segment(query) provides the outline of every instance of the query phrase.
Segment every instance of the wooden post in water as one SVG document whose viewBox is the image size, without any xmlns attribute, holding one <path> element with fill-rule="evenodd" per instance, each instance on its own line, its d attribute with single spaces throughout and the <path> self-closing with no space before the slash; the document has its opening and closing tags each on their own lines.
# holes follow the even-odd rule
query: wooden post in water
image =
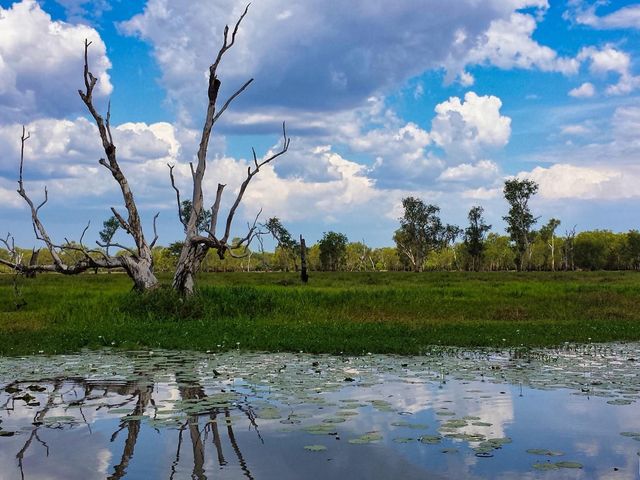
<svg viewBox="0 0 640 480">
<path fill-rule="evenodd" d="M 306 246 L 305 241 L 302 235 L 300 235 L 300 246 L 301 268 L 301 278 L 302 282 L 306 284 L 308 281 L 307 267 L 306 254 Z"/>
</svg>

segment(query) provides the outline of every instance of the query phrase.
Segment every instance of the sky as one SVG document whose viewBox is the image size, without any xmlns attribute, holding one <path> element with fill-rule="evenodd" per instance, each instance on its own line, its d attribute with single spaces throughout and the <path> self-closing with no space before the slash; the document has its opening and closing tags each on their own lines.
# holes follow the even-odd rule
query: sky
<svg viewBox="0 0 640 480">
<path fill-rule="evenodd" d="M 205 204 L 213 204 L 217 183 L 227 184 L 222 208 L 230 206 L 252 160 L 252 146 L 261 158 L 279 149 L 283 120 L 292 141 L 287 154 L 261 170 L 249 186 L 233 230 L 239 237 L 261 208 L 263 220 L 277 215 L 294 235 L 303 234 L 310 244 L 332 229 L 375 247 L 392 245 L 404 196 L 415 196 L 439 206 L 444 222 L 466 226 L 468 209 L 480 204 L 495 231 L 502 233 L 508 207 L 502 196 L 503 181 L 514 176 L 533 179 L 541 186 L 531 205 L 541 225 L 553 217 L 561 219 L 560 234 L 572 228 L 623 231 L 640 227 L 637 204 L 640 199 L 640 2 L 631 1 L 579 0 L 349 0 L 255 0 L 239 30 L 237 40 L 218 68 L 223 100 L 251 77 L 256 80 L 235 100 L 214 129 L 205 184 Z M 150 236 L 152 217 L 158 212 L 159 245 L 183 239 L 167 165 L 172 164 L 183 198 L 190 198 L 190 163 L 195 158 L 206 107 L 207 71 L 221 45 L 224 26 L 235 22 L 247 4 L 234 0 L 0 0 L 0 236 L 10 232 L 23 247 L 37 246 L 26 205 L 16 192 L 22 125 L 32 134 L 25 149 L 25 187 L 36 203 L 48 187 L 49 199 L 40 216 L 55 242 L 78 238 L 89 220 L 91 225 L 86 237 L 95 239 L 112 206 L 124 210 L 117 183 L 98 162 L 101 154 L 99 137 L 76 91 L 82 87 L 83 41 L 90 39 L 90 67 L 97 77 L 96 104 L 103 113 L 111 100 L 114 143 Z"/>
</svg>

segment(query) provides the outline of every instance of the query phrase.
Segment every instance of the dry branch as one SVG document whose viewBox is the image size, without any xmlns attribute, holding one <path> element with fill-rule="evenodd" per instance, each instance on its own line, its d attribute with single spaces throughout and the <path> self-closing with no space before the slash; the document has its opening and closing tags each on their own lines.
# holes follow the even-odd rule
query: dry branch
<svg viewBox="0 0 640 480">
<path fill-rule="evenodd" d="M 182 294 L 192 294 L 194 287 L 194 278 L 209 249 L 214 249 L 222 260 L 227 252 L 232 256 L 239 256 L 233 250 L 245 247 L 245 252 L 252 239 L 258 234 L 256 228 L 258 216 L 248 227 L 248 233 L 236 242 L 229 242 L 233 220 L 247 188 L 253 177 L 259 172 L 261 168 L 285 153 L 289 147 L 290 141 L 283 122 L 283 144 L 279 151 L 259 161 L 253 148 L 253 166 L 248 167 L 246 176 L 226 217 L 223 236 L 219 239 L 216 232 L 217 222 L 219 217 L 222 197 L 225 185 L 218 184 L 214 203 L 211 209 L 211 219 L 205 234 L 200 234 L 198 230 L 199 219 L 203 218 L 204 202 L 203 181 L 207 165 L 207 153 L 212 130 L 216 123 L 234 100 L 247 89 L 254 79 L 249 79 L 224 102 L 218 111 L 217 104 L 221 83 L 217 75 L 217 70 L 224 55 L 234 44 L 241 23 L 248 11 L 248 5 L 237 21 L 230 35 L 228 25 L 224 30 L 223 43 L 209 69 L 208 104 L 197 155 L 197 165 L 190 164 L 193 188 L 189 218 L 184 218 L 181 208 L 180 193 L 176 186 L 173 171 L 174 166 L 169 166 L 171 184 L 176 193 L 179 218 L 185 229 L 185 239 L 173 281 L 174 288 Z"/>
</svg>

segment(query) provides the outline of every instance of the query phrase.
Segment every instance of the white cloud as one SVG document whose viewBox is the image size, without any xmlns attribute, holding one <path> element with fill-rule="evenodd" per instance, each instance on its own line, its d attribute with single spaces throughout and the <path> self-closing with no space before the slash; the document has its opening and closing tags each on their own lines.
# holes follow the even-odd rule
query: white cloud
<svg viewBox="0 0 640 480">
<path fill-rule="evenodd" d="M 595 88 L 593 84 L 589 82 L 586 82 L 581 85 L 569 91 L 569 95 L 575 98 L 590 98 L 594 96 L 596 92 Z"/>
<path fill-rule="evenodd" d="M 462 192 L 462 197 L 464 198 L 478 200 L 490 200 L 498 198 L 502 195 L 502 188 L 490 188 L 480 187 L 476 189 L 469 189 Z"/>
<path fill-rule="evenodd" d="M 465 163 L 452 167 L 450 167 L 443 171 L 438 178 L 438 180 L 447 181 L 487 181 L 496 179 L 499 173 L 499 168 L 497 164 L 489 160 L 482 160 L 473 164 Z"/>
<path fill-rule="evenodd" d="M 538 45 L 529 38 L 536 24 L 534 18 L 523 14 L 512 15 L 516 9 L 531 7 L 546 10 L 549 2 L 537 0 L 479 2 L 475 0 L 444 2 L 440 0 L 410 0 L 392 3 L 382 0 L 370 0 L 307 2 L 288 2 L 284 0 L 266 0 L 253 4 L 240 30 L 236 45 L 223 62 L 220 71 L 223 88 L 230 92 L 250 76 L 257 79 L 234 108 L 252 113 L 269 111 L 276 106 L 284 111 L 333 112 L 363 106 L 370 96 L 383 94 L 427 70 L 451 66 L 454 59 L 466 58 L 468 51 L 487 42 L 487 32 L 493 24 L 494 31 L 505 22 L 519 29 L 516 35 L 524 50 L 514 55 L 520 58 L 526 51 L 526 67 L 566 71 L 573 69 L 571 61 L 559 58 L 549 49 Z M 149 0 L 143 13 L 121 24 L 122 31 L 142 38 L 152 43 L 154 55 L 162 71 L 162 81 L 185 120 L 201 113 L 206 87 L 206 70 L 221 41 L 223 24 L 235 22 L 242 5 L 232 0 L 223 0 L 212 3 L 205 0 L 194 0 L 176 7 L 166 0 Z M 502 63 L 493 53 L 472 60 Z M 473 76 L 464 73 L 461 78 L 467 86 L 472 84 Z M 495 53 L 498 39 L 491 36 L 490 50 Z M 464 71 L 464 65 L 457 65 L 454 74 Z M 278 121 L 271 128 L 277 130 Z"/>
<path fill-rule="evenodd" d="M 583 48 L 578 54 L 577 59 L 581 61 L 586 61 L 590 62 L 589 69 L 590 73 L 594 75 L 603 77 L 610 73 L 619 74 L 618 83 L 610 85 L 606 88 L 606 93 L 610 95 L 617 95 L 626 94 L 631 92 L 640 86 L 640 76 L 634 76 L 631 72 L 631 60 L 628 54 L 617 49 L 611 45 L 606 45 L 602 48 L 590 47 Z"/>
<path fill-rule="evenodd" d="M 561 128 L 560 134 L 570 136 L 580 136 L 585 135 L 591 133 L 593 129 L 583 124 L 572 124 L 570 125 L 566 125 Z"/>
<path fill-rule="evenodd" d="M 107 71 L 112 66 L 106 55 L 105 45 L 95 29 L 82 25 L 74 25 L 54 20 L 33 0 L 25 0 L 5 9 L 0 6 L 0 121 L 28 121 L 34 118 L 50 116 L 60 118 L 81 109 L 82 104 L 78 99 L 77 88 L 83 85 L 82 74 L 84 39 L 91 41 L 90 54 L 91 68 L 98 81 L 95 91 L 96 97 L 103 97 L 111 93 L 112 87 Z"/>
<path fill-rule="evenodd" d="M 557 164 L 550 167 L 537 167 L 529 172 L 521 172 L 519 176 L 530 178 L 538 183 L 540 196 L 547 199 L 589 199 L 612 200 L 636 197 L 640 196 L 637 186 L 640 181 L 640 169 L 636 168 L 616 169 L 604 167 L 585 167 L 567 164 Z"/>
<path fill-rule="evenodd" d="M 515 12 L 508 17 L 493 20 L 487 31 L 461 61 L 454 58 L 452 64 L 457 64 L 461 82 L 464 86 L 472 83 L 472 77 L 463 71 L 464 65 L 493 65 L 503 69 L 537 69 L 548 72 L 559 72 L 566 75 L 575 74 L 579 67 L 579 62 L 571 58 L 560 57 L 554 50 L 533 40 L 532 36 L 537 26 L 537 21 L 533 15 Z M 453 73 L 457 71 L 454 66 Z"/>
<path fill-rule="evenodd" d="M 597 15 L 597 8 L 601 3 L 584 7 L 583 2 L 578 2 L 578 5 L 571 10 L 565 13 L 565 17 L 574 21 L 579 24 L 587 25 L 597 29 L 622 29 L 627 28 L 640 29 L 640 5 L 636 4 L 625 6 L 608 14 L 601 16 Z"/>
<path fill-rule="evenodd" d="M 109 4 L 109 0 L 55 0 L 55 2 L 62 6 L 65 10 L 66 17 L 68 22 L 77 23 L 85 23 L 90 18 L 98 18 L 106 11 L 111 10 L 111 5 Z"/>
<path fill-rule="evenodd" d="M 473 92 L 467 92 L 463 100 L 457 97 L 452 97 L 448 100 L 437 105 L 435 109 L 437 115 L 432 122 L 431 137 L 436 144 L 442 148 L 450 155 L 469 155 L 474 156 L 479 152 L 487 148 L 495 148 L 504 147 L 508 142 L 511 132 L 511 118 L 501 115 L 500 110 L 502 103 L 498 97 L 492 96 L 479 96 Z"/>
</svg>

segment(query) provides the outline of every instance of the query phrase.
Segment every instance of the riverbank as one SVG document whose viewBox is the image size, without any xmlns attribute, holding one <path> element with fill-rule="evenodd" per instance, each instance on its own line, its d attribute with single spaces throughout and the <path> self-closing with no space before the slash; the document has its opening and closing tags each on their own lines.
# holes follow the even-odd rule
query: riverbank
<svg viewBox="0 0 640 480">
<path fill-rule="evenodd" d="M 10 275 L 0 275 L 0 354 L 60 353 L 107 346 L 122 348 L 156 348 L 219 351 L 238 348 L 265 351 L 294 351 L 360 354 L 370 352 L 381 353 L 420 354 L 433 345 L 508 347 L 551 346 L 571 342 L 640 341 L 640 274 L 636 272 L 559 272 L 521 273 L 510 272 L 341 273 L 313 272 L 309 285 L 301 285 L 294 273 L 234 273 L 201 275 L 199 295 L 183 303 L 166 288 L 142 297 L 130 292 L 129 279 L 120 273 L 64 277 L 57 275 L 40 275 L 36 280 L 18 279 L 20 296 L 16 297 Z"/>
</svg>

